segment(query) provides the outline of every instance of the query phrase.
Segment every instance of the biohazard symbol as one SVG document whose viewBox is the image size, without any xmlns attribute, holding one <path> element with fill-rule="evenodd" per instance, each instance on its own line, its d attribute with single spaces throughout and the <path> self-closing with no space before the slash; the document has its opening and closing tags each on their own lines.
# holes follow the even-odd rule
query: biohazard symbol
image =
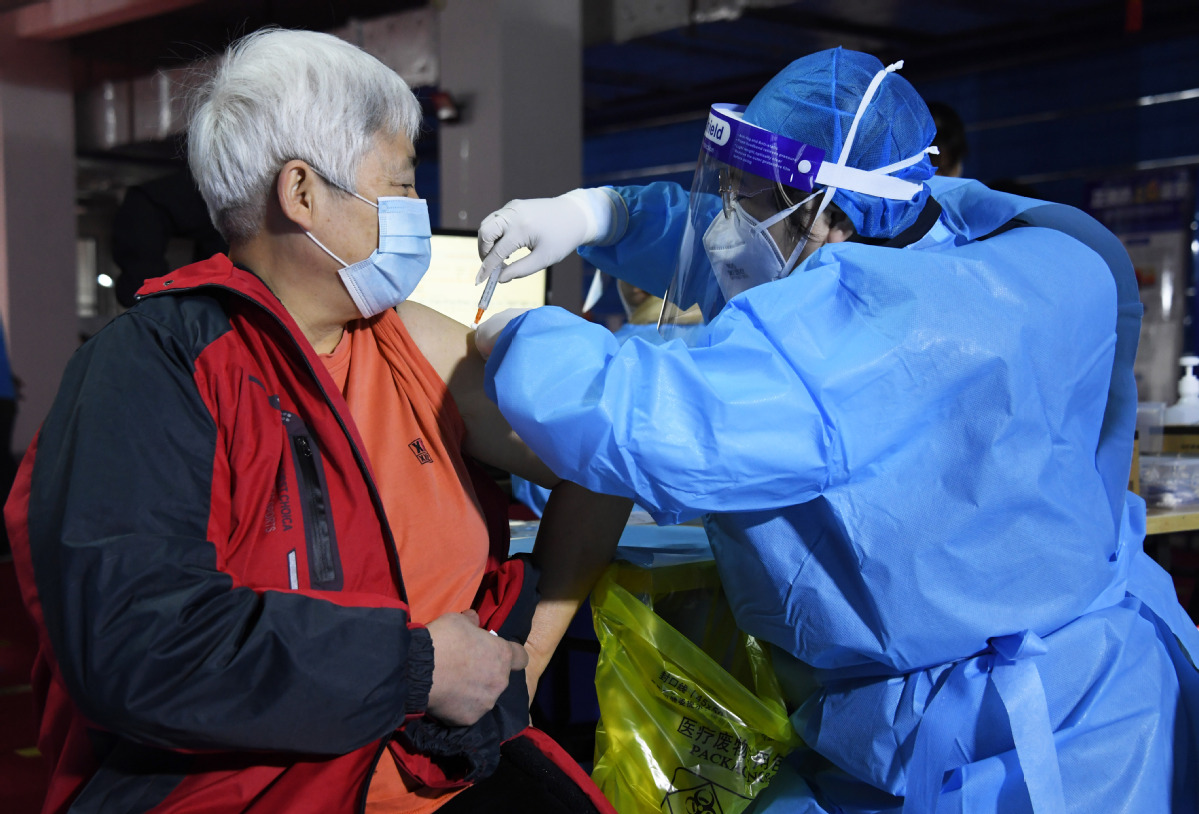
<svg viewBox="0 0 1199 814">
<path fill-rule="evenodd" d="M 749 802 L 749 798 L 719 784 L 715 783 L 688 769 L 680 767 L 675 770 L 671 784 L 673 789 L 664 796 L 660 809 L 667 814 L 724 814 L 726 807 L 731 806 L 730 811 L 739 811 Z"/>
<path fill-rule="evenodd" d="M 715 790 L 710 786 L 695 789 L 693 794 L 684 798 L 687 814 L 723 814 L 716 797 Z"/>
</svg>

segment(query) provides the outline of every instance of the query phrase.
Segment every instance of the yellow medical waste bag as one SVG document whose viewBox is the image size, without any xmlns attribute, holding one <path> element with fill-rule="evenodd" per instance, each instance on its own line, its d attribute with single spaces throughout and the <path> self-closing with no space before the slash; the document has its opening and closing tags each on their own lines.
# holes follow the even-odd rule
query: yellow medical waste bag
<svg viewBox="0 0 1199 814">
<path fill-rule="evenodd" d="M 765 646 L 738 630 L 722 592 L 714 565 L 711 561 L 642 569 L 622 562 L 611 565 L 591 596 L 594 625 L 600 645 L 596 681 L 600 713 L 592 778 L 621 814 L 736 814 L 744 809 L 777 772 L 783 756 L 800 743 L 787 715 Z"/>
</svg>

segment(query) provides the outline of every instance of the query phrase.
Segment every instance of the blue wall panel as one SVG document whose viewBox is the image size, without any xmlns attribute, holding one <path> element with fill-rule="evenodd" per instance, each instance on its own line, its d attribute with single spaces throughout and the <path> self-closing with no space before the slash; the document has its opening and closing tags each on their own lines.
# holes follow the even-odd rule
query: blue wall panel
<svg viewBox="0 0 1199 814">
<path fill-rule="evenodd" d="M 684 175 L 689 176 L 698 157 L 705 119 L 697 115 L 696 119 L 634 129 L 624 129 L 587 137 L 584 143 L 583 166 L 584 182 L 589 185 L 630 183 L 629 178 L 645 179 L 679 174 L 681 166 L 685 166 Z M 676 168 L 672 171 L 654 172 L 655 168 Z"/>
<path fill-rule="evenodd" d="M 986 181 L 1017 179 L 1032 184 L 1043 197 L 1082 207 L 1085 184 L 1111 173 L 1133 171 L 1140 162 L 1182 161 L 1199 155 L 1199 98 L 1139 106 L 1139 98 L 1199 89 L 1199 36 L 1165 42 L 1130 45 L 1105 53 L 915 82 L 925 99 L 947 102 L 959 112 L 966 125 L 970 149 L 965 174 Z M 693 118 L 586 134 L 583 147 L 584 185 L 643 183 L 654 180 L 673 180 L 688 186 L 699 149 L 705 110 L 697 109 Z M 627 45 L 591 47 L 585 56 L 588 65 L 617 72 L 628 55 Z M 418 169 L 418 181 L 436 221 L 438 184 L 435 157 Z M 706 71 L 743 72 L 731 47 L 728 53 L 704 61 Z M 665 76 L 680 54 L 668 52 L 642 55 L 662 62 Z M 422 140 L 436 140 L 435 124 Z"/>
<path fill-rule="evenodd" d="M 1157 100 L 1156 104 L 1140 105 L 1141 98 L 1199 90 L 1199 38 L 1192 38 L 1123 48 L 1102 54 L 916 83 L 925 99 L 944 101 L 957 109 L 966 124 L 970 150 L 965 173 L 985 181 L 1001 178 L 1023 178 L 1033 183 L 1044 196 L 1082 206 L 1080 178 L 1098 178 L 1112 172 L 1134 170 L 1139 163 L 1182 160 L 1199 155 L 1199 99 Z"/>
</svg>

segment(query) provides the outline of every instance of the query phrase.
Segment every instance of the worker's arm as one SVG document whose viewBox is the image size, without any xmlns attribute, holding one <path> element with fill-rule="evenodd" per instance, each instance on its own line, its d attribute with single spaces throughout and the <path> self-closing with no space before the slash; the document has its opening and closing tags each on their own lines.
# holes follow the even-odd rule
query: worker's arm
<svg viewBox="0 0 1199 814">
<path fill-rule="evenodd" d="M 569 481 L 562 481 L 551 493 L 540 523 L 533 556 L 541 571 L 540 591 L 541 595 L 526 644 L 530 660 L 526 670 L 531 699 L 541 676 L 571 621 L 612 558 L 633 505 L 630 499 L 595 493 Z"/>
<path fill-rule="evenodd" d="M 583 259 L 606 273 L 660 297 L 664 297 L 678 262 L 679 250 L 688 220 L 689 192 L 674 182 L 654 182 L 644 186 L 623 186 L 610 188 L 623 202 L 617 211 L 623 211 L 624 215 L 619 240 L 581 246 L 577 252 Z M 714 206 L 720 206 L 717 198 Z"/>
<path fill-rule="evenodd" d="M 674 182 L 656 182 L 643 186 L 605 187 L 575 190 L 555 198 L 515 200 L 485 218 L 479 229 L 479 247 L 482 266 L 475 281 L 481 283 L 518 248 L 529 248 L 531 253 L 505 264 L 497 277 L 501 283 L 528 275 L 562 260 L 574 251 L 598 269 L 658 297 L 664 297 L 679 259 L 679 248 L 689 221 L 688 210 L 693 207 L 699 210 L 691 224 L 697 228 L 712 221 L 721 208 L 720 197 L 710 194 L 693 201 L 689 192 Z M 695 275 L 691 290 L 676 291 L 671 297 L 680 308 L 699 303 L 710 319 L 724 305 L 724 298 L 710 275 Z"/>
<path fill-rule="evenodd" d="M 688 220 L 689 192 L 673 182 L 655 182 L 645 186 L 603 187 L 573 190 L 555 198 L 513 200 L 484 219 L 479 230 L 479 252 L 482 264 L 475 282 L 482 283 L 503 262 L 498 280 L 505 282 L 531 274 L 560 261 L 577 250 L 584 259 L 604 271 L 657 296 L 664 296 L 677 262 L 679 247 Z M 507 262 L 511 254 L 522 247 L 531 250 L 526 256 Z"/>
</svg>

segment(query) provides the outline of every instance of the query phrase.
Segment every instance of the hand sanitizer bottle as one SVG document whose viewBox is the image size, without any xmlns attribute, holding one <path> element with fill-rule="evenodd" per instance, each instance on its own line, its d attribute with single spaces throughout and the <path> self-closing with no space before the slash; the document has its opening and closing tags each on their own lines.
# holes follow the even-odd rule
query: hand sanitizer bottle
<svg viewBox="0 0 1199 814">
<path fill-rule="evenodd" d="M 1199 378 L 1194 373 L 1194 367 L 1199 365 L 1199 356 L 1182 356 L 1179 363 L 1186 368 L 1186 374 L 1179 379 L 1178 386 L 1179 399 L 1175 404 L 1167 408 L 1165 412 L 1165 425 L 1190 425 L 1199 424 Z"/>
</svg>

